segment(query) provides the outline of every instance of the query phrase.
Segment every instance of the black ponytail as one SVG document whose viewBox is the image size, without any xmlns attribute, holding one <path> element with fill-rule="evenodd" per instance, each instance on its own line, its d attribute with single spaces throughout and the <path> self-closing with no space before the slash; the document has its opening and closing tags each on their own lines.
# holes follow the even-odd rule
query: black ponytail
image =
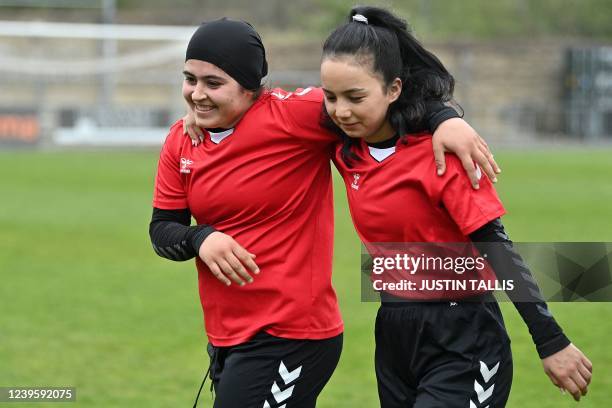
<svg viewBox="0 0 612 408">
<path fill-rule="evenodd" d="M 389 108 L 389 122 L 400 136 L 413 132 L 421 131 L 428 128 L 426 119 L 427 113 L 426 105 L 428 101 L 438 101 L 445 102 L 452 99 L 454 88 L 454 78 L 435 55 L 428 51 L 414 38 L 405 20 L 399 18 L 387 10 L 378 7 L 358 6 L 352 9 L 349 15 L 349 22 L 337 28 L 326 40 L 323 47 L 323 59 L 349 55 L 355 57 L 361 62 L 370 64 L 374 72 L 381 75 L 386 86 L 391 85 L 395 78 L 400 78 L 403 84 L 400 96 Z M 352 140 L 335 127 L 324 108 L 322 125 L 341 134 L 344 141 L 342 152 L 343 157 L 347 162 L 355 157 L 349 152 Z M 360 16 L 366 17 L 367 23 L 363 21 Z"/>
</svg>

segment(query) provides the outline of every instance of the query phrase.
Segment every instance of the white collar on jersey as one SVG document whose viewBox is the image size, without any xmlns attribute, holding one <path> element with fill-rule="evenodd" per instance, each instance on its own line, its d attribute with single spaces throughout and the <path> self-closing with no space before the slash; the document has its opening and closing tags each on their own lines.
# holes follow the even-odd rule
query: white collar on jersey
<svg viewBox="0 0 612 408">
<path fill-rule="evenodd" d="M 234 132 L 234 128 L 233 128 L 220 132 L 215 132 L 209 131 L 210 137 L 212 142 L 216 144 L 218 144 L 233 133 Z"/>
<path fill-rule="evenodd" d="M 370 146 L 368 146 L 369 151 L 371 156 L 376 160 L 379 162 L 381 162 L 395 153 L 396 149 L 396 145 L 388 148 L 377 148 Z"/>
</svg>

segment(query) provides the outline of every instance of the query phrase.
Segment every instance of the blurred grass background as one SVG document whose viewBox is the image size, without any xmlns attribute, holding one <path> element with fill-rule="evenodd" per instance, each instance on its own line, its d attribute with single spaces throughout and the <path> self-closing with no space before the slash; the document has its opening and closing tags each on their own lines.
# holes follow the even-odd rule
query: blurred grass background
<svg viewBox="0 0 612 408">
<path fill-rule="evenodd" d="M 208 362 L 193 262 L 175 263 L 158 258 L 151 249 L 147 232 L 157 151 L 91 151 L 2 151 L 0 155 L 0 386 L 77 386 L 77 407 L 190 407 Z M 496 158 L 504 170 L 497 187 L 509 213 L 504 221 L 514 241 L 612 241 L 612 171 L 611 150 L 578 150 L 497 152 Z M 336 180 L 336 236 L 334 280 L 346 325 L 344 350 L 339 367 L 319 399 L 320 408 L 378 407 L 373 367 L 373 324 L 377 305 L 360 302 L 359 277 L 359 244 L 347 211 L 344 187 Z M 612 352 L 606 344 L 612 328 L 610 303 L 553 304 L 551 308 L 567 333 L 594 363 L 594 378 L 588 395 L 580 405 L 584 407 L 608 407 L 610 402 Z M 575 407 L 569 395 L 561 395 L 545 376 L 528 332 L 510 303 L 502 306 L 511 337 L 515 363 L 514 384 L 508 407 Z M 210 394 L 205 388 L 200 406 L 210 406 Z"/>
<path fill-rule="evenodd" d="M 208 363 L 195 269 L 192 262 L 178 264 L 158 258 L 151 249 L 147 234 L 157 151 L 85 150 L 54 151 L 0 150 L 0 386 L 77 386 L 77 404 L 67 406 L 98 407 L 190 407 Z M 549 122 L 560 123 L 566 117 L 559 47 L 551 49 L 548 42 L 589 46 L 609 43 L 612 36 L 612 2 L 608 0 L 466 0 L 458 3 L 445 0 L 380 0 L 375 4 L 388 6 L 409 20 L 419 39 L 450 44 L 445 59 L 453 63 L 451 51 L 462 57 L 450 68 L 471 92 L 457 97 L 472 115 L 485 110 L 488 120 L 502 112 L 514 124 L 532 123 L 511 113 L 520 108 L 536 114 L 540 98 Z M 612 241 L 612 149 L 593 148 L 495 152 L 504 171 L 497 187 L 508 211 L 504 224 L 514 241 Z M 262 33 L 275 69 L 317 69 L 321 41 L 346 15 L 355 2 L 346 0 L 206 0 L 116 0 L 116 23 L 181 25 L 186 27 L 223 15 L 250 20 Z M 336 179 L 336 242 L 334 279 L 346 325 L 344 352 L 339 366 L 319 400 L 320 408 L 378 407 L 373 367 L 373 325 L 377 304 L 360 302 L 359 245 L 347 212 L 344 188 Z M 588 396 L 580 403 L 584 407 L 609 407 L 612 395 L 611 352 L 605 343 L 612 330 L 610 303 L 551 304 L 551 308 L 569 336 L 595 364 L 594 379 Z M 512 340 L 515 364 L 514 385 L 508 407 L 568 407 L 576 405 L 568 395 L 561 395 L 544 374 L 529 335 L 511 304 L 502 305 Z M 76 87 L 44 78 L 45 69 L 38 76 L 25 76 L 22 72 L 0 75 L 3 108 L 38 107 L 46 118 L 54 118 L 60 109 L 88 108 L 89 94 L 71 94 Z M 76 1 L 0 0 L 3 19 L 31 21 L 100 22 L 103 18 L 98 0 Z M 85 47 L 72 58 L 63 54 L 80 43 L 63 41 L 58 48 L 31 37 L 23 46 L 7 40 L 0 44 L 7 54 L 29 59 L 48 50 L 53 60 L 78 61 L 97 51 Z M 495 67 L 497 54 L 458 43 L 462 40 L 485 41 L 516 56 L 508 72 Z M 152 104 L 142 85 L 117 102 L 117 110 L 123 113 L 126 106 Z M 525 46 L 544 40 L 537 58 L 529 61 Z M 69 80 L 96 85 L 99 77 L 91 75 Z M 482 132 L 489 138 L 508 139 L 497 129 Z M 487 122 L 474 115 L 469 121 L 482 131 Z M 162 89 L 160 99 L 167 110 L 172 94 Z M 210 406 L 210 393 L 205 390 L 200 406 Z M 470 60 L 485 69 L 483 75 L 465 63 Z M 506 88 L 512 91 L 513 100 L 504 100 Z M 530 140 L 517 139 L 516 146 L 524 146 Z M 160 71 L 161 78 L 176 78 L 172 75 Z M 533 87 L 532 93 L 513 93 Z M 487 80 L 501 85 L 487 88 Z M 128 85 L 141 83 L 129 78 Z"/>
</svg>

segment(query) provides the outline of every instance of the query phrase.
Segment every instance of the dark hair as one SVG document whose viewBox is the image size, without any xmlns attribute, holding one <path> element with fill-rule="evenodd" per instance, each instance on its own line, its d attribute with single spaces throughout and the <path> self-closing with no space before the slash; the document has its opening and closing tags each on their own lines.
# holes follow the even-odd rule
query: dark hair
<svg viewBox="0 0 612 408">
<path fill-rule="evenodd" d="M 434 100 L 444 102 L 452 99 L 454 88 L 454 79 L 437 57 L 422 46 L 412 35 L 406 22 L 385 9 L 377 7 L 357 6 L 350 11 L 349 22 L 335 29 L 323 44 L 323 59 L 344 56 L 353 56 L 361 62 L 370 64 L 374 72 L 381 75 L 385 86 L 389 86 L 398 77 L 402 82 L 402 91 L 398 99 L 390 105 L 388 115 L 391 126 L 401 137 L 410 132 L 422 131 L 428 128 L 426 121 L 426 102 Z M 344 141 L 342 155 L 346 162 L 355 158 L 350 151 L 352 140 L 334 124 L 323 105 L 322 125 L 338 133 Z M 356 22 L 353 18 L 356 14 L 367 18 L 367 23 L 362 21 L 360 16 Z"/>
</svg>

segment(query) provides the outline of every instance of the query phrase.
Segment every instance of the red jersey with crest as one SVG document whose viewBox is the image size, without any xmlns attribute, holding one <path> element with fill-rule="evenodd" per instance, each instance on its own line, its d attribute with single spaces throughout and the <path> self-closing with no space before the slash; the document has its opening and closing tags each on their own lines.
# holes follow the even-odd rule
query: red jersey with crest
<svg viewBox="0 0 612 408">
<path fill-rule="evenodd" d="M 368 249 L 374 248 L 377 252 L 391 251 L 398 245 L 375 245 L 381 243 L 465 243 L 470 241 L 468 235 L 487 223 L 503 215 L 505 211 L 491 182 L 485 177 L 480 177 L 480 190 L 474 190 L 468 177 L 459 159 L 451 154 L 446 154 L 447 170 L 443 177 L 437 176 L 433 152 L 431 135 L 427 134 L 407 135 L 405 144 L 401 137 L 393 148 L 376 149 L 369 146 L 361 139 L 354 144 L 351 151 L 360 159 L 352 161 L 352 167 L 348 167 L 341 157 L 341 145 L 337 145 L 334 161 L 345 182 L 349 206 L 353 222 L 358 234 Z M 457 299 L 486 291 L 469 289 L 464 291 L 448 290 L 401 290 L 388 292 L 401 297 L 417 299 Z M 462 246 L 441 245 L 437 246 L 413 245 L 415 258 L 419 255 L 450 256 L 462 251 L 468 251 L 472 257 L 478 256 L 470 245 Z M 494 274 L 487 265 L 476 278 L 481 281 L 494 281 Z M 427 273 L 416 272 L 410 279 L 416 283 L 428 278 Z M 460 278 L 450 273 L 445 278 Z M 456 251 L 459 246 L 464 248 Z"/>
<path fill-rule="evenodd" d="M 204 142 L 196 147 L 192 146 L 190 138 L 182 134 L 182 120 L 174 124 L 161 151 L 156 179 L 153 206 L 162 209 L 176 209 L 189 208 L 198 224 L 208 224 L 229 235 L 250 252 L 256 254 L 256 261 L 261 271 L 251 284 L 226 286 L 215 278 L 204 263 L 197 257 L 200 296 L 207 334 L 211 343 L 216 346 L 230 346 L 245 342 L 261 330 L 275 336 L 296 339 L 322 339 L 336 336 L 344 331 L 336 296 L 331 284 L 333 240 L 333 207 L 330 162 L 336 137 L 318 126 L 323 97 L 321 89 L 307 89 L 289 93 L 279 90 L 264 93 L 245 114 L 233 130 L 217 134 L 207 134 Z"/>
</svg>

